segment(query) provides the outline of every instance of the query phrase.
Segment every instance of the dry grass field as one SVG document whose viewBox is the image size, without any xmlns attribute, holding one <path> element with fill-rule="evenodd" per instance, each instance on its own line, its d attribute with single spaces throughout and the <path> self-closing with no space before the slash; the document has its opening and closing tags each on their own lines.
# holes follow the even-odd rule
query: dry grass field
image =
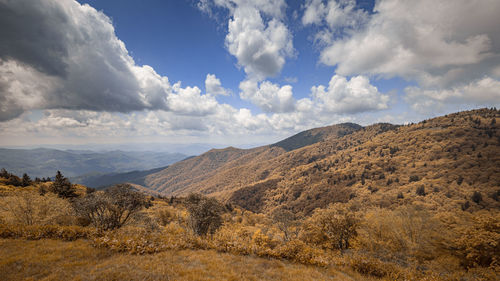
<svg viewBox="0 0 500 281">
<path fill-rule="evenodd" d="M 137 255 L 113 252 L 108 249 L 100 249 L 93 247 L 89 241 L 83 240 L 68 242 L 50 239 L 31 241 L 15 239 L 0 239 L 0 269 L 2 280 L 340 280 L 367 280 L 362 275 L 354 273 L 347 274 L 331 268 L 304 265 L 280 260 L 220 253 L 213 250 L 176 250 L 147 255 Z"/>
</svg>

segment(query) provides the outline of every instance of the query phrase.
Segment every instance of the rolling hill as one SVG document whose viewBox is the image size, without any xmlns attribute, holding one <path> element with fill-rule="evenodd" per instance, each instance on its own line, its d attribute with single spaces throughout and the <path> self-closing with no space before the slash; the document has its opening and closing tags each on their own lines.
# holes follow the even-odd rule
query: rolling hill
<svg viewBox="0 0 500 281">
<path fill-rule="evenodd" d="M 158 172 L 167 168 L 167 167 L 154 168 L 156 169 L 140 171 L 134 171 L 122 173 L 110 173 L 106 174 L 102 173 L 92 173 L 80 176 L 70 178 L 72 183 L 80 184 L 85 186 L 99 189 L 107 187 L 112 185 L 126 182 L 139 185 L 144 185 L 145 177 L 150 174 Z"/>
<path fill-rule="evenodd" d="M 423 121 L 417 124 L 401 126 L 382 123 L 364 127 L 349 123 L 308 130 L 277 143 L 252 149 L 231 148 L 211 150 L 201 155 L 174 164 L 165 169 L 145 177 L 144 186 L 165 195 L 185 195 L 191 192 L 200 192 L 236 204 L 253 211 L 269 213 L 278 208 L 286 208 L 298 213 L 308 214 L 318 207 L 324 207 L 333 202 L 346 202 L 352 200 L 361 204 L 388 207 L 404 204 L 419 204 L 447 210 L 458 208 L 476 210 L 486 208 L 499 208 L 500 182 L 500 137 L 499 126 L 500 112 L 495 109 L 481 109 L 452 114 Z"/>
<path fill-rule="evenodd" d="M 146 177 L 145 182 L 146 186 L 159 192 L 169 195 L 179 195 L 191 192 L 200 192 L 206 194 L 215 194 L 222 195 L 252 183 L 270 178 L 270 170 L 261 165 L 272 159 L 276 159 L 294 149 L 316 142 L 331 139 L 336 139 L 354 132 L 361 127 L 351 124 L 340 124 L 332 126 L 310 130 L 295 135 L 276 144 L 249 149 L 239 149 L 231 147 L 224 149 L 213 149 L 197 157 L 194 157 L 170 166 L 166 169 Z"/>
<path fill-rule="evenodd" d="M 67 177 L 73 177 L 91 173 L 120 173 L 138 170 L 147 170 L 166 166 L 184 159 L 188 156 L 179 153 L 155 152 L 142 152 L 112 151 L 102 152 L 71 150 L 61 150 L 41 148 L 35 149 L 0 149 L 0 168 L 4 168 L 13 173 L 19 175 L 26 173 L 33 177 L 47 177 L 54 176 L 58 169 Z"/>
</svg>

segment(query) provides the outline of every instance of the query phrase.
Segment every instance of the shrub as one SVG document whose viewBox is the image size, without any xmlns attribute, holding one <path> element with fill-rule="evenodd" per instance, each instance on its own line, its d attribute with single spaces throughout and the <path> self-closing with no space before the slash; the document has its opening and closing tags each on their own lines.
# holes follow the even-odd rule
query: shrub
<svg viewBox="0 0 500 281">
<path fill-rule="evenodd" d="M 2 168 L 0 171 L 0 177 L 3 178 L 8 179 L 10 174 L 9 173 L 5 168 Z"/>
<path fill-rule="evenodd" d="M 482 196 L 480 192 L 476 191 L 472 194 L 471 200 L 477 204 L 479 204 L 482 200 Z"/>
<path fill-rule="evenodd" d="M 419 181 L 419 177 L 416 175 L 411 175 L 409 178 L 409 182 L 414 182 Z"/>
<path fill-rule="evenodd" d="M 384 277 L 388 275 L 390 270 L 386 264 L 379 260 L 371 257 L 365 256 L 354 256 L 349 259 L 349 263 L 352 268 L 356 271 L 364 275 L 380 278 Z"/>
<path fill-rule="evenodd" d="M 16 192 L 4 197 L 0 197 L 0 216 L 5 221 L 12 224 L 30 225 L 39 224 L 37 225 L 58 224 L 71 224 L 74 219 L 72 209 L 69 203 L 53 194 L 45 196 L 41 196 L 34 192 L 27 190 Z"/>
<path fill-rule="evenodd" d="M 425 188 L 424 185 L 421 186 L 416 189 L 416 194 L 420 196 L 425 196 L 426 194 Z"/>
<path fill-rule="evenodd" d="M 436 248 L 443 234 L 442 224 L 428 213 L 424 210 L 420 210 L 413 206 L 403 206 L 393 210 L 377 208 L 367 211 L 361 224 L 358 229 L 358 234 L 355 240 L 355 248 L 361 252 L 370 252 L 377 256 L 387 259 L 396 260 L 396 258 L 405 262 L 409 260 L 424 260 L 432 258 L 436 253 Z"/>
<path fill-rule="evenodd" d="M 212 234 L 222 225 L 222 214 L 224 211 L 224 206 L 218 201 L 214 198 L 205 197 L 199 194 L 190 194 L 187 199 L 187 208 L 190 214 L 190 226 L 194 232 L 198 235 L 205 235 L 209 233 Z"/>
<path fill-rule="evenodd" d="M 350 248 L 350 240 L 357 235 L 357 229 L 359 222 L 354 213 L 350 208 L 350 204 L 340 203 L 336 203 L 325 209 L 317 209 L 309 219 L 305 222 L 302 238 L 309 242 L 320 246 L 324 248 L 344 250 Z"/>
<path fill-rule="evenodd" d="M 176 215 L 174 211 L 170 209 L 161 209 L 163 210 L 159 210 L 156 215 L 157 216 L 157 220 L 160 225 L 165 226 L 167 225 L 175 219 Z"/>
<path fill-rule="evenodd" d="M 461 205 L 461 208 L 463 211 L 467 210 L 470 206 L 470 202 L 468 201 L 467 201 Z"/>
<path fill-rule="evenodd" d="M 284 235 L 284 239 L 285 241 L 289 241 L 291 237 L 291 227 L 295 225 L 295 216 L 291 211 L 282 209 L 278 209 L 273 213 L 272 217 L 274 222 L 283 233 Z"/>
<path fill-rule="evenodd" d="M 469 268 L 478 266 L 500 268 L 500 218 L 494 213 L 482 212 L 473 216 L 473 225 L 462 225 L 459 229 L 455 230 L 461 235 L 458 235 L 455 244 L 458 249 L 457 253 L 461 260 L 461 265 L 466 268 Z"/>
<path fill-rule="evenodd" d="M 73 203 L 73 207 L 76 211 L 77 215 L 88 220 L 93 225 L 100 230 L 108 230 L 120 228 L 130 220 L 131 216 L 137 213 L 145 207 L 149 207 L 150 203 L 142 193 L 133 191 L 130 185 L 126 184 L 119 184 L 109 188 L 104 191 L 94 192 L 84 197 L 77 200 Z"/>
<path fill-rule="evenodd" d="M 31 240 L 48 239 L 58 239 L 66 241 L 73 241 L 80 238 L 94 238 L 97 234 L 94 229 L 77 226 L 68 226 L 46 225 L 18 225 L 0 224 L 0 238 L 22 238 Z"/>
</svg>

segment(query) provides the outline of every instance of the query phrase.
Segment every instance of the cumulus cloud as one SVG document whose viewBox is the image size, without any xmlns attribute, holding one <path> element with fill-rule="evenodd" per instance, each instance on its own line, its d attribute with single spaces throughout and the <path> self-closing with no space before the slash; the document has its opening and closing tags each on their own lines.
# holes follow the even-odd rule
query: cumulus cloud
<svg viewBox="0 0 500 281">
<path fill-rule="evenodd" d="M 250 96 L 256 103 L 269 110 L 265 113 L 254 114 L 247 108 L 235 108 L 227 104 L 218 104 L 213 95 L 201 95 L 201 90 L 196 87 L 181 87 L 180 82 L 171 86 L 171 92 L 166 102 L 167 106 L 176 110 L 138 111 L 126 114 L 116 112 L 58 109 L 44 110 L 42 116 L 28 118 L 29 112 L 17 118 L 0 123 L 0 130 L 5 141 L 13 137 L 45 137 L 98 139 L 103 137 L 108 138 L 160 137 L 171 139 L 190 138 L 196 141 L 205 141 L 209 138 L 217 138 L 223 142 L 238 139 L 244 134 L 246 142 L 251 140 L 268 143 L 270 135 L 274 138 L 287 136 L 292 132 L 343 122 L 355 122 L 363 119 L 363 115 L 351 115 L 355 113 L 387 109 L 388 97 L 382 94 L 363 76 L 348 79 L 335 74 L 327 87 L 319 85 L 312 88 L 310 96 L 297 100 L 293 99 L 291 86 L 280 87 L 267 81 L 260 82 L 247 81 L 240 86 L 245 93 L 245 87 L 253 88 L 252 91 L 258 92 L 258 96 Z"/>
<path fill-rule="evenodd" d="M 330 65 L 337 65 L 337 73 L 344 75 L 362 74 L 379 75 L 387 77 L 400 76 L 410 79 L 414 79 L 426 86 L 436 85 L 442 82 L 454 83 L 466 76 L 471 76 L 473 80 L 478 78 L 478 74 L 472 75 L 463 69 L 476 64 L 482 65 L 480 76 L 487 74 L 492 66 L 488 60 L 493 59 L 498 63 L 500 54 L 500 34 L 497 27 L 499 23 L 497 13 L 500 8 L 500 3 L 494 0 L 482 1 L 442 1 L 438 4 L 431 0 L 421 1 L 409 1 L 388 0 L 377 2 L 372 16 L 365 28 L 342 38 L 335 40 L 321 52 L 321 62 Z M 431 76 L 443 76 L 452 74 L 456 77 L 444 81 L 426 79 Z"/>
<path fill-rule="evenodd" d="M 221 81 L 213 74 L 207 74 L 205 82 L 205 87 L 206 91 L 208 94 L 217 95 L 224 95 L 226 96 L 230 94 L 229 90 L 222 87 Z"/>
<path fill-rule="evenodd" d="M 210 95 L 201 95 L 201 90 L 197 87 L 190 87 L 182 88 L 180 83 L 173 84 L 173 93 L 168 96 L 167 101 L 168 106 L 172 112 L 185 115 L 193 115 L 204 116 L 213 113 L 218 105 L 218 104 L 214 97 Z"/>
<path fill-rule="evenodd" d="M 417 1 L 385 0 L 376 2 L 373 15 L 369 15 L 355 6 L 355 1 L 327 1 L 310 0 L 306 3 L 302 23 L 306 25 L 314 24 L 322 27 L 315 39 L 325 45 L 320 54 L 320 61 L 327 65 L 336 66 L 336 73 L 343 76 L 358 75 L 366 75 L 384 78 L 399 77 L 416 82 L 418 86 L 407 89 L 409 96 L 405 101 L 416 102 L 413 108 L 422 108 L 423 102 L 430 97 L 429 93 L 454 95 L 454 103 L 463 103 L 484 104 L 483 100 L 491 100 L 489 92 L 496 89 L 494 83 L 486 83 L 491 89 L 482 88 L 483 92 L 477 92 L 473 95 L 459 94 L 467 92 L 466 88 L 475 85 L 485 77 L 498 78 L 498 65 L 500 65 L 500 38 L 498 12 L 500 8 L 500 2 L 493 0 L 480 1 L 450 0 L 436 2 L 431 0 Z M 428 102 L 433 102 L 439 100 L 431 98 Z"/>
<path fill-rule="evenodd" d="M 361 76 L 352 77 L 349 81 L 344 77 L 335 74 L 331 79 L 327 88 L 323 85 L 317 86 L 313 86 L 311 90 L 314 101 L 327 112 L 331 112 L 344 114 L 347 113 L 351 114 L 369 111 L 383 110 L 388 108 L 389 96 L 380 93 L 376 87 L 371 85 L 368 78 Z"/>
<path fill-rule="evenodd" d="M 417 112 L 426 113 L 440 111 L 444 109 L 448 106 L 463 103 L 464 101 L 477 106 L 496 106 L 500 105 L 500 81 L 489 77 L 484 77 L 484 78 L 473 81 L 468 84 L 441 90 L 431 89 L 422 89 L 418 87 L 407 87 L 405 90 L 406 94 L 405 99 Z"/>
<path fill-rule="evenodd" d="M 258 106 L 267 113 L 279 113 L 293 111 L 294 103 L 291 86 L 287 85 L 281 87 L 268 81 L 261 82 L 269 77 L 277 76 L 282 70 L 287 58 L 295 55 L 291 33 L 283 22 L 284 12 L 286 5 L 284 0 L 260 0 L 256 1 L 240 0 L 217 0 L 211 1 L 203 0 L 198 2 L 198 8 L 209 15 L 213 15 L 212 8 L 217 7 L 229 11 L 228 30 L 225 40 L 226 47 L 229 53 L 236 57 L 239 66 L 243 68 L 248 77 L 240 83 L 240 97 Z"/>
<path fill-rule="evenodd" d="M 12 119 L 30 109 L 62 109 L 128 112 L 147 109 L 152 110 L 160 109 L 189 114 L 204 114 L 212 111 L 213 103 L 210 97 L 205 97 L 193 88 L 182 89 L 171 85 L 167 77 L 161 76 L 148 66 L 137 66 L 128 52 L 123 42 L 117 38 L 111 20 L 105 15 L 86 4 L 82 5 L 72 0 L 52 0 L 38 1 L 20 0 L 12 1 L 0 0 L 0 37 L 2 41 L 0 48 L 0 121 Z M 186 104 L 195 100 L 200 99 L 193 103 L 194 108 L 187 108 Z"/>
<path fill-rule="evenodd" d="M 239 64 L 251 78 L 261 80 L 278 74 L 284 66 L 287 57 L 293 56 L 295 51 L 293 45 L 291 33 L 282 20 L 286 3 L 282 0 L 274 0 L 270 1 L 264 0 L 253 1 L 243 0 L 214 0 L 213 4 L 205 0 L 198 3 L 198 7 L 204 12 L 211 13 L 210 6 L 220 7 L 228 10 L 230 15 L 228 23 L 228 33 L 225 40 L 227 49 L 231 55 L 235 56 Z"/>
<path fill-rule="evenodd" d="M 307 25 L 314 24 L 319 25 L 323 23 L 327 25 L 330 29 L 330 31 L 337 31 L 342 28 L 354 29 L 359 27 L 366 23 L 369 17 L 367 12 L 361 9 L 356 9 L 356 0 L 342 0 L 338 1 L 334 0 L 330 0 L 325 3 L 321 0 L 309 0 L 304 4 L 305 10 L 302 19 L 302 24 Z"/>
<path fill-rule="evenodd" d="M 275 112 L 279 113 L 286 112 L 292 112 L 295 108 L 295 100 L 293 97 L 292 86 L 288 85 L 280 86 L 267 81 L 261 82 L 260 84 L 255 80 L 246 80 L 240 83 L 240 88 L 242 91 L 239 96 L 244 100 L 248 100 L 259 107 L 266 112 Z"/>
</svg>

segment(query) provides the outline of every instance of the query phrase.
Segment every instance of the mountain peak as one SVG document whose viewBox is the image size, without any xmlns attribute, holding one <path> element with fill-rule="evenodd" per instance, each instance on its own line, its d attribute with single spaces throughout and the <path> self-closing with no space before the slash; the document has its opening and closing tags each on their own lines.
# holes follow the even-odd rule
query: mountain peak
<svg viewBox="0 0 500 281">
<path fill-rule="evenodd" d="M 332 137 L 336 138 L 345 136 L 363 128 L 359 125 L 354 123 L 342 123 L 334 125 L 307 130 L 299 133 L 281 141 L 271 145 L 271 147 L 279 147 L 283 148 L 287 152 L 306 146 L 323 141 L 327 139 Z"/>
</svg>

